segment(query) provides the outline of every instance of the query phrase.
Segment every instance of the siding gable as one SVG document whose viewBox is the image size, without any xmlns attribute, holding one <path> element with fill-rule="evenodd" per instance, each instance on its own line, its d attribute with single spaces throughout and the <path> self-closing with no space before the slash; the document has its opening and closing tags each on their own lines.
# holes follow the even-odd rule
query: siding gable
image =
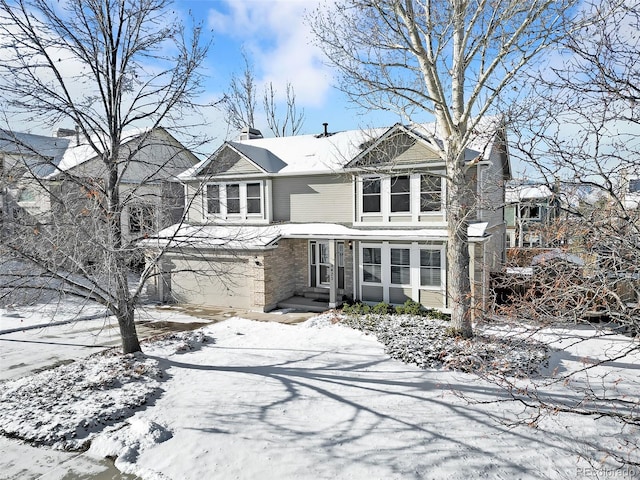
<svg viewBox="0 0 640 480">
<path fill-rule="evenodd" d="M 249 160 L 227 145 L 219 150 L 203 169 L 199 173 L 199 175 L 206 176 L 218 175 L 222 174 L 229 175 L 237 175 L 263 173 L 265 172 L 259 168 Z"/>
<path fill-rule="evenodd" d="M 371 142 L 371 145 L 366 146 L 367 149 L 356 162 L 351 163 L 351 167 L 373 168 L 407 166 L 432 162 L 438 162 L 441 160 L 438 154 L 424 142 L 417 140 L 414 136 L 410 135 L 405 132 L 396 132 L 378 142 Z"/>
</svg>

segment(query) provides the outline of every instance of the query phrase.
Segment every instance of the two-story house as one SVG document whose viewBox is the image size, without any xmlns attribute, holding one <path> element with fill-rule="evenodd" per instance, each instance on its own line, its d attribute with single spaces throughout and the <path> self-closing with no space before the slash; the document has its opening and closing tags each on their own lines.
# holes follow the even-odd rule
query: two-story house
<svg viewBox="0 0 640 480">
<path fill-rule="evenodd" d="M 536 247 L 547 247 L 553 239 L 548 237 L 547 233 L 550 226 L 557 217 L 559 212 L 558 196 L 552 189 L 545 185 L 522 183 L 512 183 L 507 186 L 505 196 L 506 205 L 505 216 L 507 231 L 507 242 L 509 247 L 523 247 L 527 248 Z"/>
<path fill-rule="evenodd" d="M 432 308 L 448 311 L 446 256 L 447 224 L 445 165 L 423 132 L 428 126 L 409 127 L 398 124 L 388 129 L 326 132 L 316 135 L 263 138 L 257 130 L 249 129 L 239 141 L 226 141 L 211 156 L 180 176 L 187 189 L 189 225 L 175 226 L 160 233 L 162 247 L 169 245 L 155 288 L 158 299 L 183 303 L 265 310 L 296 305 L 295 301 L 306 297 L 305 309 L 317 305 L 319 311 L 340 304 L 344 299 L 401 304 L 410 299 Z M 509 162 L 503 131 L 479 136 L 467 151 L 470 199 L 477 208 L 469 228 L 470 269 L 476 302 L 484 302 L 490 270 L 498 269 L 505 255 L 504 181 L 510 177 Z"/>
<path fill-rule="evenodd" d="M 11 222 L 48 223 L 55 214 L 56 204 L 77 200 L 80 211 L 82 197 L 88 195 L 91 184 L 96 185 L 96 191 L 106 178 L 106 168 L 89 141 L 75 130 L 59 129 L 55 136 L 46 136 L 0 130 L 0 164 L 2 175 L 2 212 L 5 231 L 11 228 Z M 183 215 L 185 204 L 183 185 L 177 181 L 177 175 L 197 163 L 199 159 L 162 127 L 151 130 L 143 129 L 125 132 L 120 149 L 121 160 L 119 182 L 120 199 L 123 206 L 122 219 L 123 236 L 127 242 L 178 222 Z M 91 142 L 99 147 L 101 143 L 100 138 L 92 138 Z"/>
</svg>

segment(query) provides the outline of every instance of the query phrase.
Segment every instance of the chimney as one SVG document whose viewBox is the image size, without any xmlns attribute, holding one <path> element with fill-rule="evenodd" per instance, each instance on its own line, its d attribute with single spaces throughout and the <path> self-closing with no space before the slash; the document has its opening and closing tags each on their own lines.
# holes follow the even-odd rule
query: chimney
<svg viewBox="0 0 640 480">
<path fill-rule="evenodd" d="M 264 138 L 260 130 L 250 127 L 247 127 L 243 128 L 240 134 L 240 140 L 246 140 L 260 139 Z"/>
<path fill-rule="evenodd" d="M 74 129 L 60 128 L 54 133 L 57 138 L 62 138 L 75 137 L 76 145 L 80 145 L 80 130 L 77 124 Z"/>
<path fill-rule="evenodd" d="M 63 128 L 60 128 L 56 130 L 55 136 L 59 138 L 70 137 L 76 135 L 76 130 Z"/>
</svg>

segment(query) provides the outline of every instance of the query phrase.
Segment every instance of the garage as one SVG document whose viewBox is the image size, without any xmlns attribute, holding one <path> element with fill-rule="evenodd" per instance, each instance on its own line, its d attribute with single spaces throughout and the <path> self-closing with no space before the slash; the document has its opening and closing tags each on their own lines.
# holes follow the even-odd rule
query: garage
<svg viewBox="0 0 640 480">
<path fill-rule="evenodd" d="M 244 308 L 248 309 L 253 307 L 253 282 L 247 257 L 220 257 L 205 259 L 195 259 L 170 257 L 170 275 L 168 279 L 172 300 L 177 303 L 185 303 L 199 305 L 222 307 Z"/>
</svg>

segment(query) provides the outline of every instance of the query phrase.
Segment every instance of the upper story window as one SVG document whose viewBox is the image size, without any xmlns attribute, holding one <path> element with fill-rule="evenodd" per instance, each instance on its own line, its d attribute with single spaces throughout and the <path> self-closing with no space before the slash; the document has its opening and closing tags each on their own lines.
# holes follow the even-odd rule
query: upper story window
<svg viewBox="0 0 640 480">
<path fill-rule="evenodd" d="M 207 186 L 207 212 L 210 214 L 218 214 L 221 212 L 220 205 L 220 194 L 219 196 L 220 189 L 220 185 L 215 184 Z"/>
<path fill-rule="evenodd" d="M 356 213 L 359 222 L 376 221 L 415 222 L 426 220 L 425 216 L 442 215 L 443 211 L 444 185 L 443 178 L 440 174 L 417 173 L 404 175 L 386 176 L 365 176 L 360 179 L 357 184 L 358 201 L 359 209 Z"/>
<path fill-rule="evenodd" d="M 629 193 L 640 193 L 640 178 L 635 178 L 637 179 L 631 179 L 629 182 Z"/>
<path fill-rule="evenodd" d="M 246 185 L 247 191 L 247 214 L 260 214 L 262 211 L 262 206 L 261 183 L 249 183 Z"/>
<path fill-rule="evenodd" d="M 364 178 L 362 184 L 362 204 L 363 212 L 370 213 L 381 212 L 381 180 L 378 176 L 374 178 Z"/>
<path fill-rule="evenodd" d="M 541 209 L 539 205 L 520 205 L 520 211 L 519 211 L 521 219 L 538 220 L 541 218 Z"/>
<path fill-rule="evenodd" d="M 147 233 L 153 230 L 154 211 L 154 207 L 150 205 L 133 205 L 129 207 L 129 233 Z"/>
<path fill-rule="evenodd" d="M 240 184 L 227 184 L 226 187 L 226 204 L 227 214 L 240 214 Z"/>
<path fill-rule="evenodd" d="M 442 181 L 440 177 L 426 174 L 422 174 L 420 177 L 420 212 L 429 212 L 440 211 L 442 208 Z"/>
<path fill-rule="evenodd" d="M 411 212 L 411 207 L 410 182 L 410 178 L 408 175 L 391 177 L 391 212 Z"/>
<path fill-rule="evenodd" d="M 206 206 L 208 215 L 232 219 L 245 219 L 249 217 L 262 219 L 264 207 L 264 188 L 262 182 L 233 182 L 235 183 L 212 184 L 208 184 L 206 190 Z"/>
</svg>

